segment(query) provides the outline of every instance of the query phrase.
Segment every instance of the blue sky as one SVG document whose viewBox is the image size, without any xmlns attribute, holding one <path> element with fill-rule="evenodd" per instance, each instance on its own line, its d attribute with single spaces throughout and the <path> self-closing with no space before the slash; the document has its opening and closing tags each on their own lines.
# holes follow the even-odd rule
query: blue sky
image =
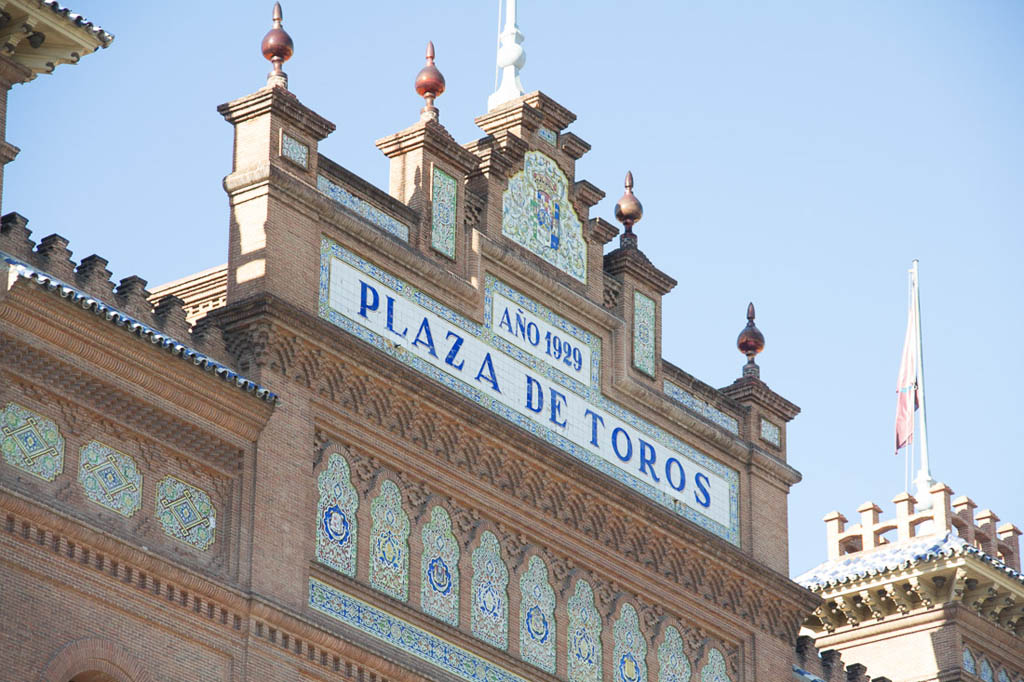
<svg viewBox="0 0 1024 682">
<path fill-rule="evenodd" d="M 1019 3 L 743 2 L 519 2 L 528 61 L 522 77 L 526 90 L 542 90 L 579 115 L 571 129 L 594 146 L 577 171 L 609 195 L 592 212 L 610 220 L 626 169 L 632 169 L 646 216 L 637 226 L 640 248 L 680 283 L 664 303 L 664 357 L 710 384 L 722 387 L 738 377 L 743 359 L 733 346 L 751 299 L 768 344 L 760 359 L 763 380 L 804 410 L 789 428 L 789 462 L 805 475 L 790 496 L 791 563 L 794 575 L 825 559 L 824 513 L 839 508 L 853 521 L 857 505 L 870 498 L 892 514 L 891 499 L 903 489 L 903 462 L 891 454 L 897 371 L 906 317 L 906 268 L 920 258 L 930 444 L 935 477 L 1007 520 L 1024 525 L 1021 392 L 1014 384 L 1024 332 L 1021 311 L 1024 198 L 1024 6 Z M 70 239 L 76 260 L 95 252 L 107 258 L 117 278 L 137 273 L 155 285 L 226 261 L 228 210 L 220 180 L 230 171 L 232 131 L 215 106 L 259 88 L 269 67 L 258 52 L 273 3 L 225 2 L 174 5 L 76 0 L 72 8 L 117 35 L 112 47 L 10 92 L 7 139 L 23 151 L 6 169 L 3 207 L 26 215 L 37 238 L 57 231 Z M 290 0 L 284 5 L 285 25 L 296 42 L 296 56 L 286 64 L 292 92 L 339 127 L 320 147 L 327 156 L 386 189 L 388 164 L 372 142 L 414 123 L 421 105 L 411 86 L 430 38 L 449 89 L 438 101 L 442 122 L 461 143 L 483 135 L 474 124 L 493 88 L 497 1 L 330 3 Z"/>
</svg>

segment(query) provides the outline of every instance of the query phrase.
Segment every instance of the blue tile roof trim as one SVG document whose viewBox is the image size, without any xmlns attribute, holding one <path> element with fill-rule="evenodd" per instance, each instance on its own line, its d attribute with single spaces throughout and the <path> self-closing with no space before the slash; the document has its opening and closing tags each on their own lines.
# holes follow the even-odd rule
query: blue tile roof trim
<svg viewBox="0 0 1024 682">
<path fill-rule="evenodd" d="M 738 436 L 739 428 L 738 420 L 717 409 L 705 401 L 697 398 L 672 382 L 665 380 L 663 386 L 664 391 L 666 395 L 692 412 Z"/>
<path fill-rule="evenodd" d="M 40 0 L 40 6 L 44 6 L 50 8 L 54 13 L 59 15 L 67 20 L 74 25 L 93 35 L 101 42 L 105 49 L 113 40 L 115 37 L 86 19 L 81 15 L 61 5 L 55 0 Z"/>
<path fill-rule="evenodd" d="M 796 680 L 805 680 L 808 682 L 825 682 L 824 680 L 802 669 L 795 665 L 793 665 L 793 670 Z"/>
<path fill-rule="evenodd" d="M 909 542 L 893 545 L 871 552 L 845 555 L 837 559 L 825 562 L 795 578 L 796 582 L 814 591 L 851 582 L 890 571 L 908 568 L 917 564 L 956 556 L 971 555 L 1024 584 L 1024 575 L 1008 566 L 996 557 L 986 554 L 952 532 L 940 536 L 936 535 L 915 539 Z"/>
<path fill-rule="evenodd" d="M 113 324 L 135 335 L 208 372 L 246 392 L 251 393 L 261 400 L 273 404 L 278 402 L 277 394 L 242 376 L 233 370 L 210 357 L 145 324 L 68 284 L 1 251 L 0 259 L 20 277 L 33 282 L 39 286 L 106 319 Z"/>
</svg>

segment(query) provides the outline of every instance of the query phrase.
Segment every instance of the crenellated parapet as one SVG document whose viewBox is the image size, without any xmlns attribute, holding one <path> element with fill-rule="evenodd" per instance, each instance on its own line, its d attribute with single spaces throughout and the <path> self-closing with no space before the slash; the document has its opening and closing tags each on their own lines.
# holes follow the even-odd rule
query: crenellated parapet
<svg viewBox="0 0 1024 682">
<path fill-rule="evenodd" d="M 841 653 L 835 650 L 819 651 L 811 637 L 805 635 L 798 638 L 796 648 L 796 655 L 793 667 L 795 679 L 802 682 L 890 682 L 888 677 L 872 677 L 867 674 L 867 667 L 858 663 L 845 664 Z"/>
<path fill-rule="evenodd" d="M 1011 523 L 998 524 L 999 518 L 990 510 L 975 511 L 977 506 L 968 496 L 953 497 L 953 490 L 944 484 L 939 483 L 932 487 L 930 504 L 919 507 L 917 499 L 908 493 L 902 493 L 893 499 L 896 509 L 895 518 L 880 520 L 881 508 L 872 502 L 866 502 L 857 509 L 861 522 L 847 528 L 847 518 L 837 511 L 832 512 L 824 518 L 827 528 L 829 560 L 833 560 L 845 555 L 858 553 L 928 535 L 943 535 L 951 532 L 982 553 L 998 560 L 1014 571 L 1020 571 L 1019 538 L 1021 530 Z"/>
<path fill-rule="evenodd" d="M 222 363 L 228 355 L 221 332 L 207 319 L 193 325 L 183 299 L 175 295 L 176 291 L 195 297 L 194 286 L 180 290 L 164 287 L 161 295 L 150 294 L 144 279 L 134 275 L 124 278 L 115 287 L 106 259 L 94 254 L 76 264 L 72 259 L 68 240 L 57 234 L 46 236 L 36 245 L 27 226 L 29 220 L 16 213 L 9 213 L 0 220 L 0 301 L 21 281 L 29 282 L 84 310 L 89 311 L 118 327 L 226 380 L 272 403 L 277 399 L 274 393 L 243 377 Z M 214 284 L 215 298 L 223 305 L 223 290 Z"/>
<path fill-rule="evenodd" d="M 976 505 L 967 497 L 952 499 L 953 489 L 941 482 L 931 487 L 931 504 L 921 510 L 913 496 L 903 493 L 895 498 L 896 516 L 883 520 L 881 507 L 868 501 L 857 508 L 861 522 L 847 526 L 847 517 L 837 511 L 825 516 L 829 560 L 797 577 L 797 581 L 825 599 L 803 626 L 813 633 L 841 633 L 875 623 L 882 624 L 900 617 L 938 613 L 961 605 L 998 630 L 1016 637 L 1018 647 L 1024 634 L 1024 575 L 1020 571 L 1019 538 L 1021 530 L 1011 523 L 996 525 L 998 518 L 990 511 L 975 512 Z"/>
</svg>

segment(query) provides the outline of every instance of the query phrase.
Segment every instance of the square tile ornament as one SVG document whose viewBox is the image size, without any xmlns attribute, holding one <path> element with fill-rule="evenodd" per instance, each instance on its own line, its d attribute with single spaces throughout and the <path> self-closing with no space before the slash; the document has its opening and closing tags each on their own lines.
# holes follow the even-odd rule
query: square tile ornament
<svg viewBox="0 0 1024 682">
<path fill-rule="evenodd" d="M 11 401 L 6 405 L 0 416 L 0 448 L 7 463 L 45 481 L 53 481 L 63 470 L 64 452 L 65 442 L 54 422 Z"/>
<path fill-rule="evenodd" d="M 282 131 L 281 144 L 281 155 L 304 169 L 308 169 L 309 147 Z"/>
<path fill-rule="evenodd" d="M 131 517 L 141 507 L 142 489 L 142 477 L 134 460 L 128 455 L 112 448 L 98 441 L 92 441 L 80 450 L 78 477 L 87 497 L 94 502 L 127 517 Z"/>
<path fill-rule="evenodd" d="M 161 523 L 166 534 L 199 550 L 206 550 L 215 541 L 216 511 L 207 493 L 172 476 L 167 475 L 158 484 L 156 499 L 156 516 Z"/>
<path fill-rule="evenodd" d="M 769 421 L 763 418 L 762 418 L 760 422 L 761 431 L 760 435 L 762 439 L 778 447 L 781 447 L 781 431 L 780 427 Z"/>
</svg>

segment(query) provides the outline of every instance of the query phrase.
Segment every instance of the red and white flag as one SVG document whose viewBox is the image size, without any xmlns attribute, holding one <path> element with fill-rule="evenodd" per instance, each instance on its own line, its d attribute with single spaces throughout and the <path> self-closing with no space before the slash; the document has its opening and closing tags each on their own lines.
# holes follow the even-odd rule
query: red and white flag
<svg viewBox="0 0 1024 682">
<path fill-rule="evenodd" d="M 895 430 L 895 449 L 897 455 L 901 448 L 913 443 L 915 417 L 914 413 L 919 405 L 917 376 L 918 372 L 916 308 L 912 300 L 908 310 L 908 321 L 897 384 L 898 397 Z"/>
</svg>

